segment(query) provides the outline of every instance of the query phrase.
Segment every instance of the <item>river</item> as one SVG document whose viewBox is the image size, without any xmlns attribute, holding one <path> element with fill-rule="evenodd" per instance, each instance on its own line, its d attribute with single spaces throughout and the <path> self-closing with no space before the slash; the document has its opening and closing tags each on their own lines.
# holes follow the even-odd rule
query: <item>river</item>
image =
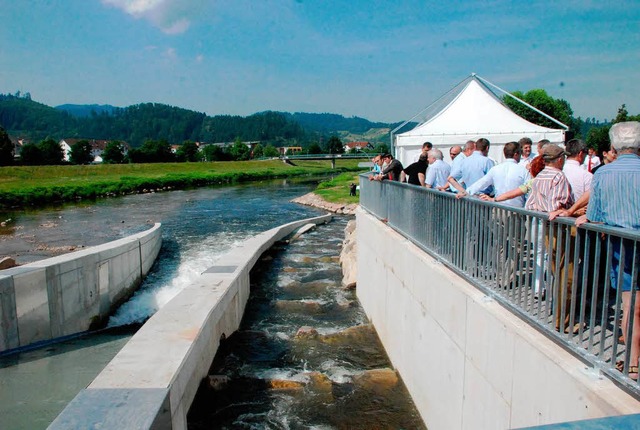
<svg viewBox="0 0 640 430">
<path fill-rule="evenodd" d="M 25 351 L 0 358 L 0 429 L 44 429 L 82 388 L 86 387 L 135 332 L 136 327 L 172 298 L 199 275 L 199 268 L 212 266 L 218 258 L 239 243 L 255 234 L 290 221 L 318 215 L 320 211 L 288 202 L 293 198 L 310 191 L 318 180 L 273 180 L 242 185 L 145 194 L 40 209 L 0 213 L 0 221 L 5 221 L 6 226 L 0 227 L 0 255 L 11 255 L 21 264 L 120 238 L 146 229 L 156 222 L 163 224 L 163 245 L 157 260 L 137 293 L 110 318 L 110 329 L 102 333 L 68 340 L 31 351 Z M 342 316 L 325 320 L 319 331 L 330 332 L 343 328 Z M 342 231 L 334 229 L 324 246 L 331 246 L 336 253 L 343 236 Z M 360 309 L 348 309 L 349 325 L 364 323 L 366 318 Z M 338 372 L 338 379 L 346 376 L 340 374 L 342 366 L 338 366 L 330 372 Z M 377 354 L 373 365 L 380 366 Z"/>
</svg>

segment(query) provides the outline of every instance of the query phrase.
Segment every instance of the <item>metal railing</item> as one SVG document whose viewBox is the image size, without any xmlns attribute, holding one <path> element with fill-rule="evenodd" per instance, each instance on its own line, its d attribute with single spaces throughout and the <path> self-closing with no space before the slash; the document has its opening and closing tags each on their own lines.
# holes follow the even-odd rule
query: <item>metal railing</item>
<svg viewBox="0 0 640 430">
<path fill-rule="evenodd" d="M 360 175 L 360 203 L 362 208 L 384 221 L 395 230 L 562 346 L 621 385 L 633 395 L 640 398 L 640 387 L 635 379 L 637 369 L 630 369 L 632 350 L 624 345 L 624 340 L 640 335 L 640 317 L 626 309 L 636 309 L 636 294 L 623 294 L 623 275 L 632 279 L 627 285 L 635 285 L 637 291 L 640 260 L 640 234 L 632 230 L 589 224 L 576 228 L 572 219 L 560 218 L 550 222 L 546 214 L 483 201 L 475 198 L 456 199 L 454 194 L 391 181 L 369 181 L 367 175 Z"/>
</svg>

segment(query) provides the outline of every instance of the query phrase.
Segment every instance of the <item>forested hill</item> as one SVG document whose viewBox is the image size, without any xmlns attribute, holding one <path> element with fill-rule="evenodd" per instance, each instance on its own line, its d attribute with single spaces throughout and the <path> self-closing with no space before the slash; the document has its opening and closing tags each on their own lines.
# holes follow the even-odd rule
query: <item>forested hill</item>
<svg viewBox="0 0 640 430">
<path fill-rule="evenodd" d="M 0 94 L 0 125 L 13 136 L 26 138 L 34 142 L 50 137 L 55 139 L 68 138 L 88 138 L 125 141 L 134 147 L 139 147 L 147 140 L 162 140 L 178 144 L 187 140 L 210 142 L 230 142 L 238 138 L 247 141 L 259 141 L 281 145 L 288 143 L 305 146 L 331 134 L 360 136 L 372 129 L 388 129 L 392 124 L 376 123 L 357 117 L 346 118 L 336 114 L 287 113 L 268 111 L 246 116 L 219 115 L 213 116 L 177 107 L 155 103 L 145 103 L 122 108 L 94 105 L 65 105 L 55 108 L 36 102 L 27 94 L 21 95 Z"/>
</svg>

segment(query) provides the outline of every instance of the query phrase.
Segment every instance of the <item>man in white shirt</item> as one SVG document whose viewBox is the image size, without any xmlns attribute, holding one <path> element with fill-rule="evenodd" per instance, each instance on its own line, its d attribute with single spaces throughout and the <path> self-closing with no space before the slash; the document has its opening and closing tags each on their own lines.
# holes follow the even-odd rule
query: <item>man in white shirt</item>
<svg viewBox="0 0 640 430">
<path fill-rule="evenodd" d="M 428 152 L 429 169 L 427 171 L 425 181 L 425 187 L 439 189 L 446 186 L 448 184 L 447 180 L 451 169 L 449 165 L 443 161 L 443 153 L 438 149 L 433 149 Z"/>
<path fill-rule="evenodd" d="M 477 194 L 493 185 L 495 191 L 495 195 L 499 195 L 503 193 L 514 189 L 525 183 L 530 177 L 528 170 L 519 163 L 521 157 L 519 144 L 515 142 L 510 142 L 504 145 L 503 152 L 505 159 L 503 162 L 491 168 L 487 174 L 469 186 L 464 193 L 459 194 L 460 197 Z M 515 207 L 524 207 L 525 201 L 524 196 L 520 196 L 500 203 Z"/>
<path fill-rule="evenodd" d="M 463 151 L 452 158 L 453 160 L 451 166 L 451 170 L 460 169 L 461 163 L 475 151 L 475 141 L 470 140 L 465 143 Z M 446 185 L 438 189 L 445 191 L 447 190 L 457 194 L 458 190 L 452 185 Z M 450 154 L 451 156 L 451 149 Z"/>
<path fill-rule="evenodd" d="M 428 158 L 428 152 L 433 148 L 433 144 L 430 142 L 424 142 L 422 146 L 421 152 L 417 154 L 414 158 L 413 162 L 418 162 L 421 156 L 424 155 L 426 159 L 427 156 Z"/>
<path fill-rule="evenodd" d="M 572 195 L 574 201 L 577 201 L 583 194 L 591 189 L 592 173 L 589 172 L 581 167 L 581 165 L 585 159 L 587 149 L 585 143 L 578 139 L 573 139 L 566 143 L 565 148 L 568 155 L 563 168 L 563 172 L 567 178 L 571 186 Z"/>
<path fill-rule="evenodd" d="M 584 156 L 583 168 L 589 172 L 590 173 L 592 173 L 592 170 L 596 167 L 601 164 L 601 161 L 596 152 L 593 148 L 588 148 L 588 153 L 585 158 Z"/>
</svg>

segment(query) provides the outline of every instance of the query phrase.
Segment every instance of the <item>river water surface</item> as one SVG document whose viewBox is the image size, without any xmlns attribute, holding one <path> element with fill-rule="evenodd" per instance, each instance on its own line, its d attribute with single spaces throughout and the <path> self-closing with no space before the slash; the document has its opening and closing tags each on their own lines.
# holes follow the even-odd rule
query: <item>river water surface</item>
<svg viewBox="0 0 640 430">
<path fill-rule="evenodd" d="M 39 210 L 0 213 L 0 220 L 9 220 L 6 227 L 0 227 L 0 255 L 11 255 L 22 264 L 88 246 L 96 245 L 147 229 L 155 222 L 163 223 L 163 245 L 157 260 L 138 292 L 111 317 L 107 331 L 0 358 L 0 429 L 44 429 L 77 393 L 88 385 L 134 333 L 138 326 L 196 278 L 204 267 L 208 267 L 237 244 L 257 233 L 294 220 L 318 215 L 320 211 L 288 202 L 293 198 L 310 191 L 318 181 L 282 180 L 245 185 L 137 195 Z M 236 339 L 244 338 L 247 332 L 258 332 L 258 340 L 251 338 L 249 348 L 268 358 L 279 357 L 274 368 L 260 367 L 255 373 L 231 370 L 232 377 L 241 374 L 262 381 L 276 379 L 308 380 L 308 369 L 317 369 L 319 378 L 334 392 L 334 410 L 351 410 L 353 405 L 346 400 L 360 398 L 367 390 L 349 390 L 353 385 L 353 376 L 369 369 L 389 367 L 375 336 L 366 333 L 366 319 L 353 294 L 326 285 L 339 285 L 339 267 L 335 261 L 343 236 L 344 221 L 338 221 L 337 227 L 315 232 L 290 246 L 301 246 L 306 249 L 275 250 L 272 267 L 267 263 L 260 266 L 255 276 L 265 276 L 264 280 L 257 280 L 252 287 L 251 309 Z M 320 335 L 329 336 L 354 325 L 365 327 L 364 339 L 375 344 L 375 353 L 365 348 L 355 360 L 352 353 L 338 353 L 324 350 L 327 343 L 316 338 L 297 343 L 298 355 L 283 354 L 282 341 L 289 347 L 299 325 L 313 325 Z M 280 414 L 274 424 L 259 418 L 263 414 L 250 407 L 244 413 L 255 416 L 250 424 L 238 428 L 306 428 L 297 425 L 310 418 L 297 412 Z M 416 414 L 405 392 L 389 406 L 402 412 L 381 428 L 395 428 L 404 419 L 413 424 Z M 272 287 L 310 283 L 320 295 L 316 297 L 303 288 L 282 296 L 275 315 L 263 314 L 261 309 L 274 307 Z M 194 428 L 217 428 L 205 414 L 200 422 L 189 423 Z M 337 422 L 326 419 L 318 428 L 351 428 Z M 287 402 L 268 404 L 273 410 L 296 409 Z M 361 414 L 381 416 L 381 408 L 363 409 Z M 235 418 L 225 418 L 224 427 L 236 429 Z M 304 408 L 328 405 L 304 399 Z M 367 395 L 374 403 L 387 401 Z M 247 349 L 247 344 L 237 347 L 238 351 Z M 233 396 L 223 395 L 232 402 Z"/>
</svg>

